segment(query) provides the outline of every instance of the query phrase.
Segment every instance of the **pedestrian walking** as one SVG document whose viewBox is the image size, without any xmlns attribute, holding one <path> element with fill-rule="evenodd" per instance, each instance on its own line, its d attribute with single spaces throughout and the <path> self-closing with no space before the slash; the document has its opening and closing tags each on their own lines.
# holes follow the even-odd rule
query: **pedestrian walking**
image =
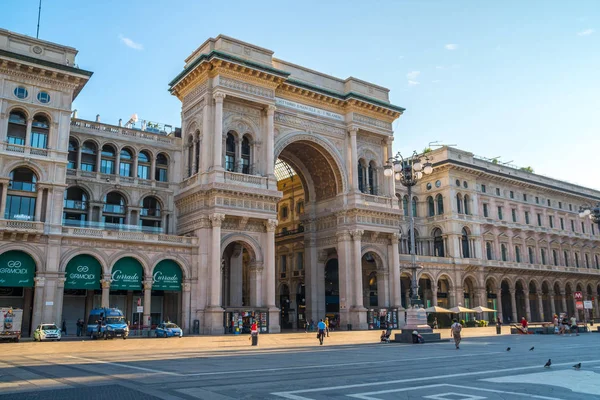
<svg viewBox="0 0 600 400">
<path fill-rule="evenodd" d="M 557 315 L 555 313 L 553 317 L 554 333 L 557 334 L 558 334 L 560 330 L 559 327 L 559 320 Z"/>
<path fill-rule="evenodd" d="M 317 325 L 318 332 L 317 335 L 318 340 L 319 338 L 320 345 L 323 345 L 324 337 L 325 335 L 326 325 L 322 318 L 319 323 Z"/>
<path fill-rule="evenodd" d="M 325 318 L 326 332 L 326 336 L 329 337 L 329 318 L 327 317 Z"/>
<path fill-rule="evenodd" d="M 252 346 L 257 346 L 258 344 L 258 333 L 259 335 L 258 326 L 255 320 L 251 326 L 251 340 Z"/>
<path fill-rule="evenodd" d="M 438 329 L 438 324 L 437 317 L 434 317 L 433 324 L 433 329 Z"/>
<path fill-rule="evenodd" d="M 578 335 L 579 337 L 579 329 L 577 324 L 577 320 L 574 314 L 571 318 L 570 323 L 571 321 L 571 332 L 575 332 L 577 337 Z"/>
<path fill-rule="evenodd" d="M 451 327 L 451 335 L 454 339 L 456 350 L 457 348 L 458 351 L 461 340 L 461 336 L 462 326 L 455 318 Z"/>
<path fill-rule="evenodd" d="M 62 331 L 65 336 L 67 336 L 67 331 L 66 322 L 64 319 L 62 322 Z"/>
<path fill-rule="evenodd" d="M 521 320 L 521 329 L 522 333 L 527 334 L 528 332 L 528 323 L 527 319 L 523 316 Z"/>
<path fill-rule="evenodd" d="M 82 336 L 83 324 L 83 320 L 80 318 L 79 318 L 76 323 L 76 328 L 77 326 L 76 333 L 78 337 Z"/>
</svg>

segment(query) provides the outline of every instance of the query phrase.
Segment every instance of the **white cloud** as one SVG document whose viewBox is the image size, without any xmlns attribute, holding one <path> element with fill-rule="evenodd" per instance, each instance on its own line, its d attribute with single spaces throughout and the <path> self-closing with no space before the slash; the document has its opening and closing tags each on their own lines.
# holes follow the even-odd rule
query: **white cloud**
<svg viewBox="0 0 600 400">
<path fill-rule="evenodd" d="M 119 37 L 122 42 L 127 46 L 133 49 L 138 50 L 143 50 L 143 45 L 139 43 L 134 42 L 132 39 L 125 37 L 121 34 L 119 34 Z"/>
<path fill-rule="evenodd" d="M 458 47 L 458 45 L 456 44 L 446 44 L 445 47 L 446 50 L 456 50 Z"/>
<path fill-rule="evenodd" d="M 408 80 L 408 85 L 411 86 L 415 86 L 420 84 L 420 82 L 412 80 Z"/>
<path fill-rule="evenodd" d="M 576 34 L 579 36 L 588 36 L 594 33 L 596 31 L 593 29 L 588 29 L 581 31 Z"/>
<path fill-rule="evenodd" d="M 408 73 L 407 74 L 406 76 L 408 80 L 414 80 L 420 75 L 420 71 L 412 71 Z"/>
</svg>

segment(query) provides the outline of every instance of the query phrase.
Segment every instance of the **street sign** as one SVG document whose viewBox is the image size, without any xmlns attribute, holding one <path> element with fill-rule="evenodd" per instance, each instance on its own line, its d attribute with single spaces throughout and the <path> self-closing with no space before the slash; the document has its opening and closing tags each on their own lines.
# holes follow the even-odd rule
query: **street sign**
<svg viewBox="0 0 600 400">
<path fill-rule="evenodd" d="M 584 305 L 582 301 L 577 301 L 576 304 L 576 309 L 578 310 L 582 310 L 584 309 Z"/>
<path fill-rule="evenodd" d="M 584 309 L 593 309 L 592 301 L 585 301 L 583 302 L 584 304 Z"/>
<path fill-rule="evenodd" d="M 137 301 L 137 305 L 138 307 L 141 306 L 141 298 L 138 297 Z"/>
<path fill-rule="evenodd" d="M 141 306 L 137 306 L 137 313 L 143 313 L 143 308 L 145 307 Z"/>
<path fill-rule="evenodd" d="M 574 299 L 578 301 L 584 300 L 583 299 L 582 292 L 578 291 L 574 292 Z"/>
</svg>

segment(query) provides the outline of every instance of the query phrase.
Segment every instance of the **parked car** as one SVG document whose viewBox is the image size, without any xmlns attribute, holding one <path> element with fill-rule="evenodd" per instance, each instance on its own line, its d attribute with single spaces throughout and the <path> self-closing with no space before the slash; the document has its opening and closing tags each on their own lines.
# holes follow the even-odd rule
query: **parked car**
<svg viewBox="0 0 600 400">
<path fill-rule="evenodd" d="M 160 323 L 156 328 L 155 333 L 156 337 L 165 337 L 163 338 L 172 337 L 177 337 L 181 338 L 183 335 L 182 329 L 173 323 Z"/>
<path fill-rule="evenodd" d="M 33 335 L 34 341 L 56 340 L 59 341 L 61 340 L 61 330 L 54 324 L 39 324 L 35 331 Z"/>
</svg>

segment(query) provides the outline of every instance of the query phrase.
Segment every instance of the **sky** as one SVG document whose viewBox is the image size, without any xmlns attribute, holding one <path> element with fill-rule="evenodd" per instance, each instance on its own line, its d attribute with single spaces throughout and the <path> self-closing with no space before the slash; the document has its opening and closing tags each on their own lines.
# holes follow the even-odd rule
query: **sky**
<svg viewBox="0 0 600 400">
<path fill-rule="evenodd" d="M 136 112 L 141 119 L 180 126 L 180 101 L 168 93 L 168 82 L 182 70 L 185 58 L 208 38 L 223 34 L 275 51 L 275 57 L 343 79 L 352 76 L 389 88 L 391 102 L 407 109 L 394 124 L 394 150 L 406 153 L 425 148 L 434 140 L 483 156 L 519 166 L 530 166 L 538 173 L 600 190 L 600 167 L 597 161 L 600 139 L 600 1 L 514 0 L 495 1 L 455 0 L 337 1 L 213 1 L 107 0 L 99 1 L 43 0 L 39 38 L 78 48 L 78 66 L 95 73 L 74 103 L 80 118 L 93 119 L 99 113 L 103 122 L 114 124 Z M 36 37 L 38 0 L 1 0 L 0 28 Z"/>
</svg>

